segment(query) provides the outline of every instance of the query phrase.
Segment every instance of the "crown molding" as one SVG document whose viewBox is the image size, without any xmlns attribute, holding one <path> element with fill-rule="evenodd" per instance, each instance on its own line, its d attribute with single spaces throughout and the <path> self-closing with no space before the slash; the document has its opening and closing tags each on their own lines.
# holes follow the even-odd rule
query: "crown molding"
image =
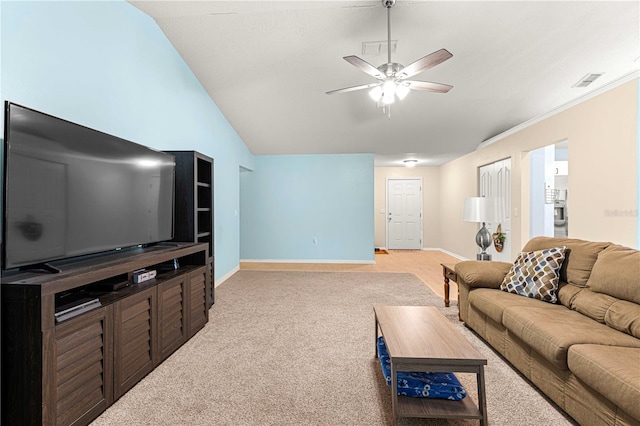
<svg viewBox="0 0 640 426">
<path fill-rule="evenodd" d="M 542 115 L 524 122 L 516 126 L 480 143 L 476 149 L 476 151 L 514 134 L 524 129 L 549 118 L 564 111 L 611 90 L 617 87 L 627 83 L 632 80 L 640 78 L 640 71 L 634 71 L 595 90 L 562 105 Z"/>
</svg>

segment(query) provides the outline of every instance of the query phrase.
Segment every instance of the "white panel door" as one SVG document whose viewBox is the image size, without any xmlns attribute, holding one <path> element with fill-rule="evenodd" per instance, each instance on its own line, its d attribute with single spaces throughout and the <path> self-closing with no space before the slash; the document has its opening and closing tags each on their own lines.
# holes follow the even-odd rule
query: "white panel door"
<svg viewBox="0 0 640 426">
<path fill-rule="evenodd" d="M 499 206 L 498 219 L 496 222 L 485 223 L 487 228 L 493 235 L 499 223 L 501 226 L 502 232 L 506 237 L 502 252 L 497 252 L 493 244 L 487 249 L 487 253 L 491 254 L 492 260 L 512 262 L 510 253 L 511 249 L 511 159 L 509 158 L 484 166 L 480 167 L 479 173 L 480 177 L 480 196 L 485 197 L 497 197 Z"/>
<path fill-rule="evenodd" d="M 422 181 L 418 178 L 409 178 L 405 179 L 388 179 L 387 184 L 387 227 L 388 233 L 387 244 L 387 248 L 392 249 L 422 249 L 422 243 L 421 239 L 422 233 Z"/>
</svg>

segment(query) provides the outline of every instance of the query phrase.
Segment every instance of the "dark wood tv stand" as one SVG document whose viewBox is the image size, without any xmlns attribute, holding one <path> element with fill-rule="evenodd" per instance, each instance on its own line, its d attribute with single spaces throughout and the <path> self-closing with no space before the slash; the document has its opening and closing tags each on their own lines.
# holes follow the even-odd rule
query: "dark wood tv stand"
<svg viewBox="0 0 640 426">
<path fill-rule="evenodd" d="M 59 265 L 63 271 L 58 274 L 18 272 L 5 274 L 2 278 L 2 402 L 2 425 L 85 425 L 89 423 L 190 338 L 208 322 L 210 278 L 208 245 L 203 243 L 180 243 L 122 250 L 98 256 L 89 257 Z M 61 322 L 55 322 L 56 302 L 75 294 L 99 298 L 102 306 Z M 157 278 L 138 284 L 131 284 L 132 272 L 142 268 L 157 269 Z M 96 284 L 110 284 L 125 281 L 130 285 L 114 291 L 96 290 Z M 179 269 L 161 269 L 160 264 L 178 260 Z"/>
</svg>

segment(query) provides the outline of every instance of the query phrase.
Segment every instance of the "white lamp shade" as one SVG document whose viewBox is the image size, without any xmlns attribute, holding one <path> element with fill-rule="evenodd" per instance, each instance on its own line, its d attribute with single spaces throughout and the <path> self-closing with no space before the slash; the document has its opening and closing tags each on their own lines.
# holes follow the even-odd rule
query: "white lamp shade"
<svg viewBox="0 0 640 426">
<path fill-rule="evenodd" d="M 471 197 L 469 198 L 465 198 L 464 203 L 463 220 L 471 222 L 493 222 L 498 220 L 498 204 L 496 198 L 488 197 Z"/>
</svg>

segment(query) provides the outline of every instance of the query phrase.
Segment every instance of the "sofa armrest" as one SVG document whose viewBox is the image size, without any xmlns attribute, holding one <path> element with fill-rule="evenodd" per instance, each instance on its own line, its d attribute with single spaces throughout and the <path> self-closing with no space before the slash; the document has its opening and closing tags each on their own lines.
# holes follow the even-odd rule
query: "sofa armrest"
<svg viewBox="0 0 640 426">
<path fill-rule="evenodd" d="M 457 275 L 459 316 L 464 322 L 468 322 L 469 304 L 469 292 L 475 288 L 487 288 L 498 289 L 504 278 L 510 269 L 512 265 L 511 263 L 494 261 L 465 261 L 455 264 L 455 271 Z"/>
<path fill-rule="evenodd" d="M 464 283 L 470 288 L 492 288 L 497 289 L 512 266 L 512 263 L 496 261 L 464 261 L 455 264 L 455 271 L 458 277 L 458 284 Z"/>
</svg>

